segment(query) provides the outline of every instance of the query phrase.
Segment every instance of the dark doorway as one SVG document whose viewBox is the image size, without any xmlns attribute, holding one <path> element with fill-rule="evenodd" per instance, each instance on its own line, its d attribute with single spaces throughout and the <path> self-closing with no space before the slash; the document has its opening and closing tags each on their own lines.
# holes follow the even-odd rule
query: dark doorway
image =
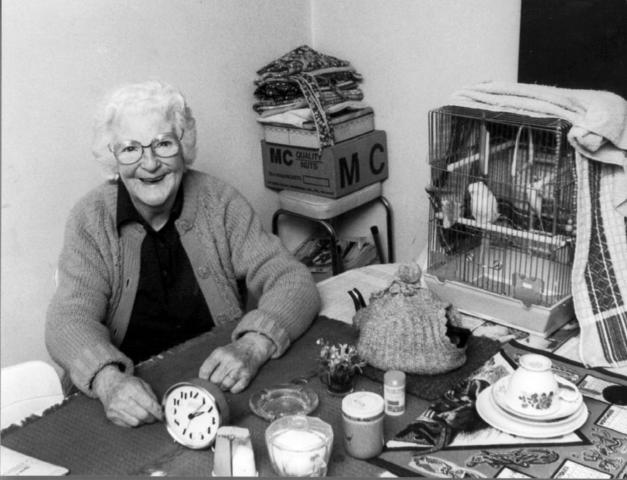
<svg viewBox="0 0 627 480">
<path fill-rule="evenodd" d="M 520 45 L 518 81 L 522 83 L 535 83 L 568 88 L 574 88 L 608 90 L 627 98 L 627 0 L 522 0 Z"/>
</svg>

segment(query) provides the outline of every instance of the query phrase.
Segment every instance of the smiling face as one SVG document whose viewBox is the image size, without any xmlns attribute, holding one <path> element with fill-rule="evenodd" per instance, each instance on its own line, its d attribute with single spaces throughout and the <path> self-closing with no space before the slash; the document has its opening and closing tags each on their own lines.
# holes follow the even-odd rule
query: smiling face
<svg viewBox="0 0 627 480">
<path fill-rule="evenodd" d="M 129 193 L 132 201 L 139 213 L 151 224 L 164 224 L 169 216 L 172 207 L 186 168 L 181 151 L 174 156 L 166 158 L 155 156 L 150 147 L 143 148 L 143 154 L 139 161 L 130 165 L 125 165 L 118 163 L 118 172 L 122 181 Z M 160 112 L 132 110 L 126 109 L 117 121 L 113 129 L 114 137 L 113 145 L 127 141 L 134 140 L 144 145 L 149 145 L 158 135 L 166 133 L 176 133 L 171 122 L 167 121 Z"/>
</svg>

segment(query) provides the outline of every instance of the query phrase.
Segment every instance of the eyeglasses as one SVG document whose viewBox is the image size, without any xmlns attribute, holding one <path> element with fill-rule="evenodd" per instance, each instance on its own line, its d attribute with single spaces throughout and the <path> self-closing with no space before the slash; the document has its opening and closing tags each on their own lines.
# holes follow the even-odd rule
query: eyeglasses
<svg viewBox="0 0 627 480">
<path fill-rule="evenodd" d="M 180 138 L 173 133 L 164 133 L 159 135 L 152 140 L 150 144 L 144 145 L 137 141 L 133 140 L 124 141 L 109 148 L 112 152 L 117 160 L 120 164 L 128 165 L 136 163 L 142 158 L 145 148 L 150 148 L 154 156 L 162 158 L 167 158 L 172 157 L 178 154 L 180 150 L 180 140 L 183 138 L 184 130 Z"/>
</svg>

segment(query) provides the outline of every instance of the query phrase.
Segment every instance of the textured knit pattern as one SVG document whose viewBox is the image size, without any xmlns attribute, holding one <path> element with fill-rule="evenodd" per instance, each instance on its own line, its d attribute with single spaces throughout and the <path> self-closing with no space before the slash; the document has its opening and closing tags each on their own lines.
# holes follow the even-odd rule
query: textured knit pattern
<svg viewBox="0 0 627 480">
<path fill-rule="evenodd" d="M 435 298 L 427 288 L 421 287 L 419 283 L 410 283 L 395 279 L 388 288 L 372 295 L 368 306 L 355 314 L 354 322 L 359 330 L 359 337 L 357 345 L 358 354 L 372 366 L 383 370 L 394 369 L 416 374 L 433 375 L 450 371 L 463 365 L 466 361 L 465 348 L 459 348 L 452 343 L 446 333 L 448 306 Z"/>
<path fill-rule="evenodd" d="M 321 306 L 319 295 L 309 271 L 284 248 L 279 239 L 264 230 L 260 220 L 244 197 L 232 187 L 209 175 L 191 170 L 184 175 L 184 204 L 182 213 L 175 224 L 200 286 L 216 324 L 239 322 L 233 331 L 232 340 L 248 332 L 258 332 L 270 338 L 276 346 L 274 358 L 280 356 L 309 326 Z M 86 394 L 93 396 L 90 386 L 95 375 L 104 365 L 116 363 L 133 372 L 132 361 L 116 348 L 121 344 L 127 329 L 139 279 L 140 250 L 145 231 L 139 224 L 131 223 L 118 232 L 116 222 L 117 186 L 111 182 L 93 190 L 78 202 L 71 212 L 66 226 L 63 249 L 60 256 L 58 286 L 47 312 L 46 327 L 46 345 L 52 357 L 69 375 L 73 383 Z M 258 300 L 257 308 L 245 314 L 237 283 L 241 279 L 245 280 L 249 293 Z"/>
</svg>

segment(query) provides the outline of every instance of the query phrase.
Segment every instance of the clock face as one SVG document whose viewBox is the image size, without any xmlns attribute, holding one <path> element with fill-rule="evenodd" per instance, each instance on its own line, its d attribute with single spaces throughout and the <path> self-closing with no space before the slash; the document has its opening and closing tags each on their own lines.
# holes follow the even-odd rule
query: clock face
<svg viewBox="0 0 627 480">
<path fill-rule="evenodd" d="M 225 420 L 226 401 L 218 387 L 214 385 L 208 386 L 209 382 L 191 381 L 174 385 L 164 394 L 163 403 L 166 425 L 169 433 L 179 443 L 190 448 L 199 449 L 208 447 L 214 442 L 218 429 Z"/>
</svg>

